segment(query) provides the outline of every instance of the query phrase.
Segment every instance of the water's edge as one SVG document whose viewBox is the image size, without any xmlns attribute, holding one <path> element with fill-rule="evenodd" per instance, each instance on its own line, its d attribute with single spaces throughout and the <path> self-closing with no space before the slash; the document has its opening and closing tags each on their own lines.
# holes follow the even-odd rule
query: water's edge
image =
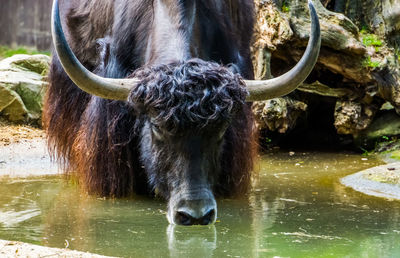
<svg viewBox="0 0 400 258">
<path fill-rule="evenodd" d="M 26 257 L 43 257 L 47 256 L 64 257 L 70 257 L 93 258 L 105 258 L 111 256 L 105 256 L 93 254 L 85 252 L 82 252 L 65 249 L 45 247 L 26 243 L 16 241 L 12 241 L 0 240 L 0 256 L 11 257 L 11 256 Z"/>
<path fill-rule="evenodd" d="M 189 257 L 195 253 L 198 257 L 225 257 L 229 254 L 244 257 L 258 257 L 264 255 L 287 257 L 297 256 L 300 249 L 306 257 L 316 257 L 322 252 L 327 255 L 333 253 L 339 256 L 350 253 L 362 255 L 377 250 L 391 255 L 400 253 L 395 244 L 399 232 L 397 214 L 389 212 L 399 208 L 398 202 L 389 202 L 364 195 L 347 188 L 340 182 L 343 177 L 366 168 L 384 163 L 374 157 L 365 158 L 359 155 L 342 153 L 321 153 L 281 152 L 265 154 L 260 160 L 260 170 L 252 191 L 243 199 L 219 199 L 220 217 L 215 226 L 210 228 L 169 228 L 165 218 L 165 204 L 159 200 L 143 198 L 109 200 L 82 195 L 74 185 L 67 184 L 57 176 L 38 178 L 20 174 L 18 169 L 4 179 L 0 192 L 3 197 L 0 206 L 0 226 L 3 239 L 17 240 L 21 242 L 0 241 L 0 257 L 7 251 L 9 256 L 14 256 L 16 251 L 21 254 L 25 250 L 31 252 L 37 250 L 37 254 L 57 254 L 61 251 L 72 252 L 62 247 L 91 252 L 64 256 L 99 257 L 93 253 L 116 256 L 162 257 L 168 254 L 172 257 Z M 14 164 L 15 160 L 8 160 L 0 151 L 0 160 L 6 160 L 2 167 Z M 28 159 L 24 159 L 25 150 L 14 158 L 23 159 L 20 164 L 29 164 Z M 32 147 L 29 154 L 42 149 Z M 355 232 L 351 231 L 351 225 L 358 227 Z M 61 248 L 56 250 L 42 245 Z M 32 246 L 23 242 L 39 244 Z"/>
<path fill-rule="evenodd" d="M 5 145 L 0 145 L 0 179 L 13 178 L 25 178 L 55 175 L 59 173 L 57 164 L 52 161 L 48 152 L 46 143 L 44 138 L 33 138 Z M 0 238 L 0 256 L 4 256 L 8 257 L 15 256 L 27 257 L 46 256 L 69 257 L 93 257 L 97 258 L 110 256 L 103 256 L 90 253 L 77 251 L 68 249 L 53 248 L 16 241 L 2 240 Z"/>
<path fill-rule="evenodd" d="M 48 150 L 45 138 L 40 138 L 36 137 L 31 139 L 23 139 L 16 142 L 12 142 L 8 144 L 0 143 L 0 178 L 6 177 L 13 178 L 23 178 L 35 176 L 55 175 L 59 174 L 59 168 L 56 162 L 53 162 Z"/>
<path fill-rule="evenodd" d="M 398 163 L 393 163 L 374 167 L 367 169 L 345 177 L 340 180 L 342 184 L 355 190 L 371 196 L 379 197 L 389 199 L 393 199 L 400 200 L 400 187 L 397 185 L 375 181 L 366 178 L 365 175 L 368 174 L 372 175 L 376 174 L 380 174 L 388 170 L 399 173 L 400 169 L 400 162 L 396 162 Z"/>
</svg>

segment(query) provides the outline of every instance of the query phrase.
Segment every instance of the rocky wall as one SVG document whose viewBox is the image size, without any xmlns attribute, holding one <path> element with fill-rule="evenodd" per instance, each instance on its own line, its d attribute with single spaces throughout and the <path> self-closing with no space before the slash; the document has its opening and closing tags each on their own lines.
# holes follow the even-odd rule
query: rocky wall
<svg viewBox="0 0 400 258">
<path fill-rule="evenodd" d="M 395 113 L 394 120 L 400 120 L 400 80 L 399 51 L 396 38 L 400 33 L 400 18 L 399 13 L 400 1 L 360 1 L 356 0 L 338 1 L 319 1 L 313 0 L 320 19 L 322 36 L 322 45 L 319 59 L 313 72 L 302 86 L 290 95 L 276 100 L 271 100 L 253 105 L 259 126 L 265 130 L 267 137 L 276 133 L 289 136 L 294 131 L 311 131 L 310 140 L 325 142 L 314 135 L 317 130 L 326 130 L 330 135 L 322 136 L 338 139 L 333 144 L 340 144 L 343 139 L 348 143 L 349 137 L 358 139 L 357 143 L 364 142 L 359 139 L 371 133 L 365 133 L 374 122 L 375 128 L 377 119 L 387 113 Z M 290 69 L 301 58 L 308 40 L 310 25 L 307 1 L 303 0 L 256 0 L 257 10 L 257 21 L 253 53 L 256 74 L 259 80 L 277 76 Z M 281 126 L 276 126 L 276 121 L 280 121 Z M 292 115 L 287 110 L 293 110 Z"/>
</svg>

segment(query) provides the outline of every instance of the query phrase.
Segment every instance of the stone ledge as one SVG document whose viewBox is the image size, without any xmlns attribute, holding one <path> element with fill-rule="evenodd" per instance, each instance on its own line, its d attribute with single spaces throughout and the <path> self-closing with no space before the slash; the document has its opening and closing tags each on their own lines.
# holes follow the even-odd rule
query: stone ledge
<svg viewBox="0 0 400 258">
<path fill-rule="evenodd" d="M 346 186 L 352 188 L 357 191 L 361 192 L 368 195 L 394 200 L 400 200 L 400 185 L 396 184 L 386 183 L 386 181 L 392 181 L 394 173 L 400 178 L 400 162 L 397 162 L 367 169 L 351 175 L 345 177 L 341 179 L 341 183 Z M 381 180 L 385 178 L 387 180 Z"/>
<path fill-rule="evenodd" d="M 0 240 L 0 256 L 3 257 L 68 257 L 91 258 L 97 258 L 110 257 L 108 256 L 104 256 L 83 252 L 75 251 L 67 249 L 54 248 L 39 246 L 21 242 L 13 241 Z"/>
</svg>

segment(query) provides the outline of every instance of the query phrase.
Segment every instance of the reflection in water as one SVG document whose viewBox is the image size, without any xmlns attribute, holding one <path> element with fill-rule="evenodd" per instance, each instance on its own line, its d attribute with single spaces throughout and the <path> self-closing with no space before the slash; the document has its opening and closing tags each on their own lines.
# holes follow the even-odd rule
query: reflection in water
<svg viewBox="0 0 400 258">
<path fill-rule="evenodd" d="M 41 213 L 39 209 L 32 209 L 30 210 L 26 210 L 17 212 L 13 211 L 0 211 L 0 224 L 4 224 L 4 227 L 11 228 L 15 227 L 19 224 L 34 217 L 39 216 Z"/>
<path fill-rule="evenodd" d="M 217 246 L 217 233 L 216 229 L 214 225 L 208 226 L 201 226 L 185 227 L 181 226 L 169 225 L 167 229 L 168 246 L 170 253 L 170 257 L 190 257 L 194 253 L 199 257 L 212 257 L 215 250 Z"/>
<path fill-rule="evenodd" d="M 203 226 L 185 227 L 168 225 L 165 215 L 166 202 L 144 197 L 114 200 L 98 198 L 81 193 L 76 186 L 67 183 L 56 177 L 22 180 L 3 180 L 0 185 L 0 238 L 23 241 L 55 247 L 64 247 L 68 241 L 69 248 L 115 256 L 150 257 L 271 257 L 275 256 L 286 257 L 366 256 L 371 257 L 400 257 L 400 202 L 380 199 L 364 195 L 342 186 L 339 182 L 339 178 L 352 173 L 379 164 L 379 161 L 357 155 L 322 153 L 275 153 L 264 156 L 261 161 L 259 175 L 254 185 L 252 192 L 240 199 L 218 199 L 219 217 L 215 226 Z"/>
</svg>

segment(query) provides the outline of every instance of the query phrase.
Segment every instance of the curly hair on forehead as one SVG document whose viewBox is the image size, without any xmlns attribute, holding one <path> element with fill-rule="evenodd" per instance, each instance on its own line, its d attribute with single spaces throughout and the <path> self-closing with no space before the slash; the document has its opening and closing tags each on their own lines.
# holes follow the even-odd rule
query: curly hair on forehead
<svg viewBox="0 0 400 258">
<path fill-rule="evenodd" d="M 192 59 L 187 61 L 152 67 L 147 67 L 134 72 L 133 76 L 141 80 L 139 84 L 131 90 L 128 100 L 135 110 L 140 113 L 149 115 L 152 120 L 152 123 L 171 132 L 176 132 L 190 128 L 202 128 L 208 125 L 214 125 L 229 120 L 238 109 L 245 104 L 245 100 L 247 95 L 247 91 L 240 75 L 235 74 L 225 67 L 213 62 L 208 62 L 198 59 Z"/>
</svg>

